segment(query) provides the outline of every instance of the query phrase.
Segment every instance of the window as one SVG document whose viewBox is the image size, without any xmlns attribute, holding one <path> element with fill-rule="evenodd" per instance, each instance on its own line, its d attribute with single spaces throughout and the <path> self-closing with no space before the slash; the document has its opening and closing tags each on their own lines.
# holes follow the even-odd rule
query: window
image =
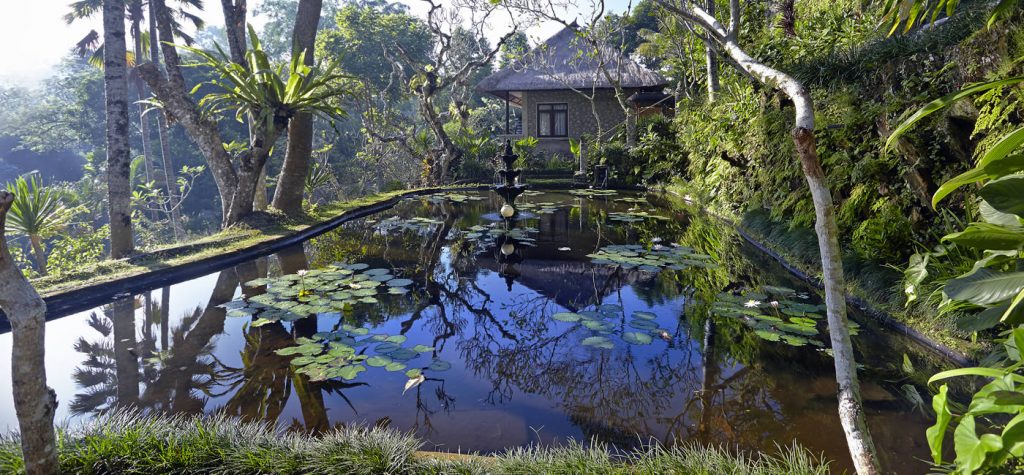
<svg viewBox="0 0 1024 475">
<path fill-rule="evenodd" d="M 538 126 L 537 135 L 541 137 L 566 137 L 568 132 L 567 129 L 567 113 L 568 107 L 566 103 L 557 103 L 553 104 L 538 104 L 537 108 Z"/>
</svg>

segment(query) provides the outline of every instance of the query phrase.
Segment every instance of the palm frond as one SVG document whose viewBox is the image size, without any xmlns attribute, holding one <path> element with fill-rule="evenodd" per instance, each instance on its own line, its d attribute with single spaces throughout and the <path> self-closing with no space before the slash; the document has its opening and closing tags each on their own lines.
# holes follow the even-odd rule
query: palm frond
<svg viewBox="0 0 1024 475">
<path fill-rule="evenodd" d="M 102 0 L 79 0 L 70 4 L 69 7 L 71 11 L 64 16 L 64 19 L 67 24 L 71 24 L 80 19 L 89 18 L 98 13 L 102 7 Z"/>
<path fill-rule="evenodd" d="M 7 189 L 14 194 L 14 200 L 7 218 L 6 231 L 28 236 L 36 235 L 44 237 L 56 233 L 70 221 L 71 211 L 61 203 L 59 195 L 55 190 L 44 187 L 38 176 L 33 175 L 30 180 L 26 180 L 24 176 L 20 176 L 13 182 L 6 185 Z"/>
</svg>

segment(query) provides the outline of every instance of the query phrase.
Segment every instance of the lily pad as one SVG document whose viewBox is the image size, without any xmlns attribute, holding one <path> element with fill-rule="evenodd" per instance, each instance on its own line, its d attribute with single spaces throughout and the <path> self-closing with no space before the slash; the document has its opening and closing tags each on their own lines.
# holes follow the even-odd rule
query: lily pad
<svg viewBox="0 0 1024 475">
<path fill-rule="evenodd" d="M 645 330 L 652 330 L 657 328 L 658 324 L 656 322 L 649 320 L 637 319 L 629 321 L 629 326 L 635 328 Z"/>
<path fill-rule="evenodd" d="M 393 362 L 390 357 L 378 355 L 379 356 L 373 356 L 367 359 L 366 362 L 367 365 L 373 367 L 384 367 Z"/>
<path fill-rule="evenodd" d="M 440 359 L 434 359 L 427 369 L 434 371 L 446 371 L 450 369 L 452 365 L 448 362 Z"/>
<path fill-rule="evenodd" d="M 578 321 L 583 317 L 579 314 L 570 312 L 561 312 L 553 314 L 552 317 L 555 320 L 566 322 L 574 322 Z"/>
<path fill-rule="evenodd" d="M 625 332 L 622 336 L 623 340 L 631 344 L 641 345 L 645 345 L 650 344 L 653 340 L 650 334 L 646 333 L 636 332 Z"/>
<path fill-rule="evenodd" d="M 606 337 L 600 336 L 594 336 L 586 338 L 582 341 L 582 345 L 595 347 L 603 349 L 613 349 L 614 345 L 612 341 Z"/>
<path fill-rule="evenodd" d="M 651 312 L 643 311 L 637 311 L 632 314 L 633 318 L 639 319 L 650 320 L 655 320 L 657 317 L 657 315 Z"/>
</svg>

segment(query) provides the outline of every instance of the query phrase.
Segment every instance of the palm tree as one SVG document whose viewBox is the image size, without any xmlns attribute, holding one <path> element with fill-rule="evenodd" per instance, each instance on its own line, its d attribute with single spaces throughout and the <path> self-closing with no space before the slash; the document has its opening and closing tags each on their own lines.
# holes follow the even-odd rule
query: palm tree
<svg viewBox="0 0 1024 475">
<path fill-rule="evenodd" d="M 19 176 L 14 183 L 8 183 L 6 187 L 15 197 L 6 224 L 6 231 L 29 237 L 39 273 L 47 276 L 47 260 L 45 251 L 43 247 L 43 239 L 56 233 L 66 225 L 71 215 L 71 210 L 62 204 L 56 191 L 44 187 L 37 176 L 32 176 L 31 180 L 26 180 L 25 176 Z"/>
<path fill-rule="evenodd" d="M 127 0 L 125 4 L 125 19 L 129 22 L 128 32 L 131 37 L 133 50 L 126 53 L 126 64 L 131 68 L 148 57 L 158 63 L 156 40 L 157 36 L 153 21 L 149 21 L 149 32 L 144 31 L 143 27 L 146 16 L 145 2 L 141 0 Z M 137 98 L 143 154 L 145 161 L 146 181 L 157 180 L 153 167 L 155 162 L 150 141 L 150 120 L 145 113 L 145 85 L 137 75 L 130 74 Z M 158 128 L 164 171 L 163 176 L 172 207 L 172 226 L 177 240 L 182 237 L 179 212 L 174 207 L 176 200 L 174 172 L 170 167 L 171 160 L 166 145 L 167 122 L 158 117 Z M 189 11 L 190 7 L 200 11 L 204 8 L 201 0 L 178 0 L 179 7 L 172 9 L 172 28 L 174 35 L 190 46 L 194 42 L 194 38 L 183 31 L 183 23 L 191 23 L 197 30 L 204 27 L 203 20 Z M 94 30 L 90 30 L 74 47 L 75 53 L 84 58 L 88 58 L 89 63 L 99 68 L 103 67 L 103 45 L 99 34 Z M 102 8 L 102 0 L 79 0 L 69 5 L 70 11 L 63 17 L 67 24 L 92 17 Z M 152 4 L 148 10 L 152 13 Z"/>
</svg>

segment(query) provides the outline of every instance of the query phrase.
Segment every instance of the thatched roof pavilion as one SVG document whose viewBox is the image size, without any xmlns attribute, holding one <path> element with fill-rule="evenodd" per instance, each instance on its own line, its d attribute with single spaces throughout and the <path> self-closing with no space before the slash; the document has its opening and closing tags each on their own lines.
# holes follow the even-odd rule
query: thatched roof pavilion
<svg viewBox="0 0 1024 475">
<path fill-rule="evenodd" d="M 614 129 L 626 119 L 626 114 L 615 98 L 615 82 L 625 90 L 627 97 L 645 97 L 647 103 L 652 95 L 661 95 L 668 83 L 665 78 L 630 59 L 610 45 L 601 47 L 596 51 L 579 36 L 575 25 L 566 27 L 510 65 L 486 77 L 477 85 L 477 89 L 506 101 L 506 136 L 519 135 L 510 130 L 510 106 L 522 109 L 522 136 L 536 136 L 540 142 L 539 150 L 563 155 L 568 152 L 569 140 L 587 136 L 594 137 Z"/>
<path fill-rule="evenodd" d="M 483 79 L 478 85 L 478 89 L 504 99 L 516 91 L 556 90 L 577 89 L 581 90 L 610 89 L 614 87 L 601 69 L 602 62 L 612 79 L 626 89 L 642 89 L 655 90 L 664 88 L 668 83 L 665 78 L 626 57 L 619 51 L 609 46 L 603 46 L 597 54 L 584 44 L 572 27 L 566 27 L 543 43 L 534 48 L 511 66 L 498 71 Z M 512 101 L 517 102 L 513 96 Z"/>
</svg>

